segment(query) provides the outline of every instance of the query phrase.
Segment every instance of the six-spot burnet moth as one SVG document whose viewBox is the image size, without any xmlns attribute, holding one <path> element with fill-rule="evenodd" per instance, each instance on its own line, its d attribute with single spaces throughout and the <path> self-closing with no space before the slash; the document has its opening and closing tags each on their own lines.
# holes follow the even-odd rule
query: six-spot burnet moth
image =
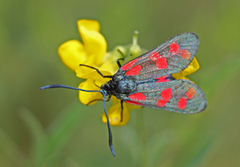
<svg viewBox="0 0 240 167">
<path fill-rule="evenodd" d="M 174 79 L 171 74 L 178 73 L 187 68 L 193 59 L 198 49 L 199 42 L 198 37 L 195 33 L 183 33 L 168 40 L 154 49 L 128 62 L 122 66 L 119 61 L 124 59 L 119 59 L 117 62 L 119 69 L 113 76 L 105 76 L 96 68 L 86 65 L 81 64 L 80 66 L 84 66 L 95 70 L 104 78 L 111 78 L 112 80 L 102 85 L 100 90 L 86 90 L 57 84 L 44 86 L 39 89 L 56 88 L 65 88 L 89 92 L 99 92 L 103 95 L 104 111 L 106 115 L 109 135 L 109 144 L 112 154 L 115 155 L 112 143 L 112 135 L 106 108 L 106 101 L 109 101 L 112 94 L 121 100 L 121 106 L 123 110 L 123 102 L 146 107 L 154 108 L 158 108 L 179 113 L 189 114 L 201 112 L 207 107 L 207 101 L 204 92 L 192 81 L 185 79 Z M 108 99 L 104 98 L 109 95 Z"/>
</svg>

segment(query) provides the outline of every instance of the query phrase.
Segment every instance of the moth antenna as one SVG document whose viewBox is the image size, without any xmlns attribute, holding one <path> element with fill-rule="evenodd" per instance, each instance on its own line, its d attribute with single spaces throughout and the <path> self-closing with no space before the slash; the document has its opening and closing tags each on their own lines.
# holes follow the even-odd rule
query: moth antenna
<svg viewBox="0 0 240 167">
<path fill-rule="evenodd" d="M 100 90 L 86 90 L 78 88 L 68 86 L 59 84 L 55 84 L 51 85 L 47 85 L 39 88 L 40 90 L 52 88 L 63 88 L 76 90 L 88 92 L 100 92 Z"/>
<path fill-rule="evenodd" d="M 110 126 L 109 120 L 106 109 L 105 94 L 103 91 L 99 91 L 102 93 L 103 97 L 104 106 L 104 110 L 107 120 L 107 124 L 109 135 L 109 146 L 112 153 L 115 158 L 115 154 L 114 149 L 112 143 L 112 134 Z"/>
<path fill-rule="evenodd" d="M 123 52 L 119 49 L 116 50 L 124 57 L 122 58 L 117 59 L 117 63 L 120 69 L 122 66 L 119 61 L 122 60 L 126 59 L 125 58 L 125 54 L 124 56 Z"/>
<path fill-rule="evenodd" d="M 78 65 L 81 66 L 82 66 L 90 68 L 96 70 L 98 73 L 100 75 L 104 78 L 113 78 L 113 76 L 112 75 L 108 75 L 106 76 L 101 73 L 97 68 L 87 65 L 83 64 Z"/>
</svg>

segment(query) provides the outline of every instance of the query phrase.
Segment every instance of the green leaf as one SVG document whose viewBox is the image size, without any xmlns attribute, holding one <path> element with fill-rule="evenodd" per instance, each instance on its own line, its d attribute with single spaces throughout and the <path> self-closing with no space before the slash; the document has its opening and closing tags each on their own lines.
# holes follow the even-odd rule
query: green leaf
<svg viewBox="0 0 240 167">
<path fill-rule="evenodd" d="M 29 161 L 25 155 L 23 153 L 12 139 L 1 129 L 0 130 L 0 148 L 1 152 L 2 152 L 14 162 L 16 166 L 27 166 L 29 165 Z M 1 161 L 0 165 L 4 165 L 3 164 L 1 164 L 5 162 Z"/>
<path fill-rule="evenodd" d="M 208 151 L 212 148 L 213 142 L 214 144 L 213 140 L 211 140 L 204 145 L 206 146 L 203 146 L 201 150 L 197 153 L 195 157 L 191 158 L 192 159 L 185 164 L 181 166 L 183 167 L 195 167 L 200 165 L 201 163 L 202 162 L 203 162 L 204 157 L 207 156 Z"/>
<path fill-rule="evenodd" d="M 46 133 L 38 119 L 27 109 L 22 109 L 20 113 L 21 116 L 26 123 L 33 137 L 33 148 L 31 153 L 32 157 L 32 163 L 36 166 L 54 166 L 59 163 L 62 159 L 60 157 L 61 150 L 67 143 L 77 128 L 80 123 L 80 119 L 84 118 L 85 112 L 83 112 L 87 110 L 87 106 L 83 105 L 78 101 L 71 104 L 67 107 L 61 112 L 59 114 L 56 118 L 52 123 L 48 132 Z"/>
<path fill-rule="evenodd" d="M 20 115 L 26 124 L 28 128 L 29 129 L 33 139 L 33 143 L 31 148 L 32 162 L 34 164 L 40 164 L 41 161 L 45 155 L 44 151 L 46 148 L 46 138 L 47 136 L 45 131 L 39 120 L 37 118 L 31 111 L 26 108 L 24 108 L 20 110 Z"/>
<path fill-rule="evenodd" d="M 86 111 L 92 106 L 86 106 L 82 104 L 78 101 L 76 101 L 67 107 L 60 113 L 59 114 L 52 123 L 49 130 L 48 143 L 47 153 L 49 156 L 53 156 L 57 154 L 67 143 L 68 141 L 74 133 L 78 126 L 82 122 L 79 120 L 83 119 L 87 112 Z"/>
</svg>

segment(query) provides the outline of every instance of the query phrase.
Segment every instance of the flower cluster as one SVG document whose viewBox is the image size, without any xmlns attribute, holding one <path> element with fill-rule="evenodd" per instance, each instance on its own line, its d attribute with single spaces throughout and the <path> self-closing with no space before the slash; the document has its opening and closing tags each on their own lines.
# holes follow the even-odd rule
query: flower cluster
<svg viewBox="0 0 240 167">
<path fill-rule="evenodd" d="M 137 44 L 137 33 L 134 34 L 133 40 L 133 44 L 126 46 L 119 46 L 115 48 L 112 52 L 107 52 L 107 44 L 105 39 L 101 33 L 100 35 L 100 26 L 98 22 L 93 20 L 79 20 L 77 23 L 79 32 L 83 43 L 77 40 L 71 40 L 64 43 L 59 47 L 58 52 L 63 63 L 73 71 L 76 72 L 76 76 L 80 78 L 86 79 L 84 82 L 80 83 L 79 88 L 87 90 L 100 90 L 100 86 L 110 80 L 110 78 L 103 78 L 98 74 L 96 70 L 82 66 L 79 66 L 79 64 L 83 64 L 97 68 L 103 75 L 114 75 L 118 69 L 117 65 L 116 60 L 122 57 L 118 50 L 121 50 L 124 54 L 129 53 L 132 55 L 131 59 L 135 58 L 144 52 Z M 139 108 L 141 107 L 123 102 L 123 113 L 121 116 L 121 107 L 120 100 L 112 96 L 111 98 L 113 105 L 109 108 L 108 113 L 110 124 L 118 126 L 125 125 L 128 121 L 130 117 L 129 111 L 135 109 Z M 91 105 L 97 102 L 97 100 L 102 100 L 102 94 L 98 92 L 93 92 L 91 93 L 79 91 L 79 99 L 83 104 L 87 105 Z M 179 73 L 173 74 L 173 77 L 177 79 L 186 79 L 185 76 L 190 74 L 196 71 L 200 67 L 195 57 L 188 67 Z M 105 114 L 102 114 L 102 122 L 107 122 Z M 127 62 L 130 59 L 126 59 Z"/>
</svg>

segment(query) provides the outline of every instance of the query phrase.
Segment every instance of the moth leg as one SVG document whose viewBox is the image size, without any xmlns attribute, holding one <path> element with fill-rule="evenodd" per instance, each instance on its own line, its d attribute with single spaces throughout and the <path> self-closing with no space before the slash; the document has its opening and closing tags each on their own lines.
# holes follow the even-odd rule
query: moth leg
<svg viewBox="0 0 240 167">
<path fill-rule="evenodd" d="M 123 101 L 121 99 L 121 123 L 123 120 Z"/>
<path fill-rule="evenodd" d="M 94 102 L 99 101 L 103 101 L 103 99 L 95 99 L 91 101 L 86 104 L 87 105 L 89 105 Z M 105 99 L 105 102 L 107 102 L 111 99 L 111 95 L 110 97 L 109 95 L 107 99 Z"/>
<path fill-rule="evenodd" d="M 92 103 L 96 101 L 101 101 L 99 100 L 103 101 L 103 99 L 95 99 L 91 101 L 86 104 L 86 105 L 90 105 Z"/>
<path fill-rule="evenodd" d="M 104 78 L 112 78 L 113 76 L 108 75 L 106 76 L 101 73 L 97 68 L 83 64 L 78 65 L 81 66 L 83 66 L 96 70 L 98 73 L 100 75 Z"/>
<path fill-rule="evenodd" d="M 107 100 L 104 101 L 108 102 L 111 98 L 111 95 L 109 95 Z"/>
<path fill-rule="evenodd" d="M 101 88 L 101 87 L 96 84 L 95 81 L 95 79 L 93 82 L 96 87 Z"/>
<path fill-rule="evenodd" d="M 122 58 L 117 59 L 117 63 L 119 67 L 120 69 L 121 67 L 121 65 L 119 61 L 122 60 L 126 59 L 125 58 L 125 56 L 122 51 L 118 49 L 117 51 L 124 57 Z"/>
</svg>

